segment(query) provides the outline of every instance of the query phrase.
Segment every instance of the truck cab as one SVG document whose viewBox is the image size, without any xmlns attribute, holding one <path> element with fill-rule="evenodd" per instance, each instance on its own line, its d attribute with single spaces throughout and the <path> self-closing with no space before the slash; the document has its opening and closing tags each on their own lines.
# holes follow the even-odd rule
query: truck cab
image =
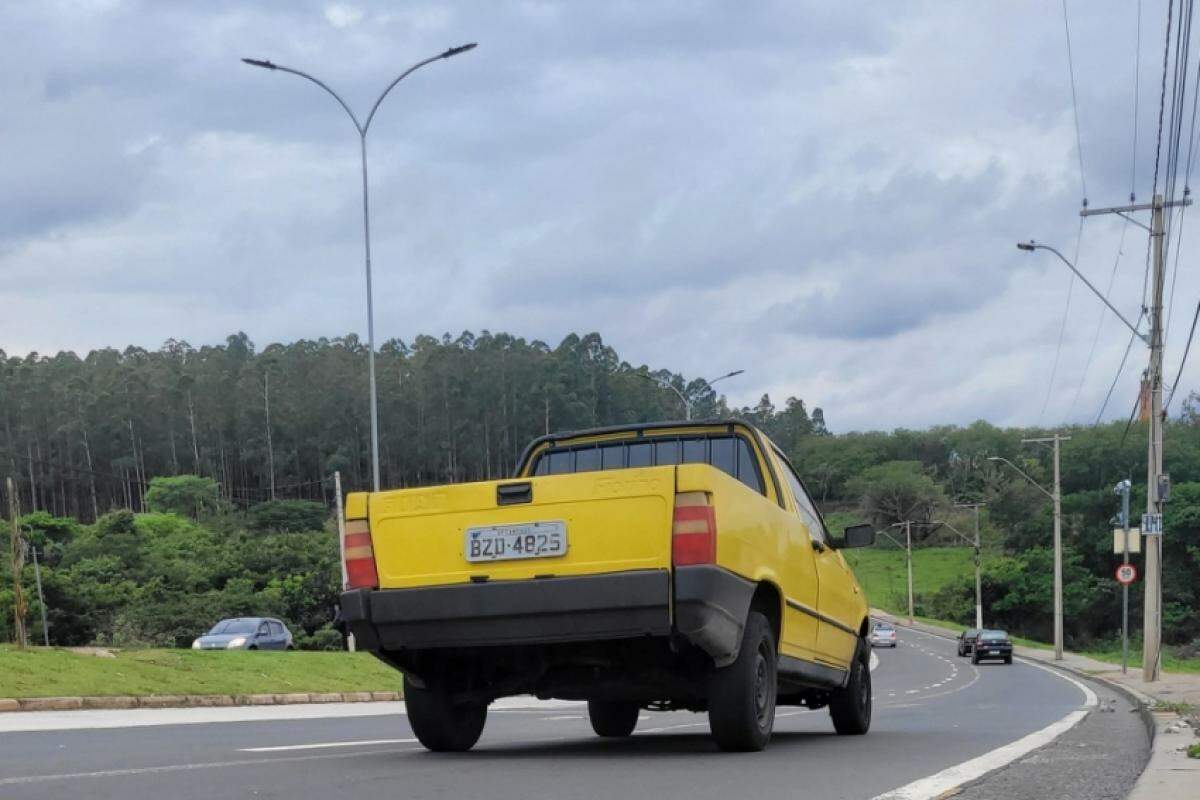
<svg viewBox="0 0 1200 800">
<path fill-rule="evenodd" d="M 865 597 L 839 550 L 874 542 L 869 525 L 831 534 L 787 457 L 762 432 L 738 420 L 623 426 L 544 436 L 529 444 L 513 479 L 349 495 L 346 502 L 345 555 L 349 585 L 342 597 L 342 615 L 362 646 L 403 672 L 410 722 L 422 743 L 434 750 L 465 750 L 474 745 L 484 727 L 488 703 L 515 694 L 587 701 L 593 728 L 601 736 L 628 736 L 641 709 L 708 711 L 713 737 L 727 750 L 759 750 L 769 742 L 777 703 L 829 708 L 838 733 L 865 733 L 870 723 L 869 625 Z"/>
</svg>

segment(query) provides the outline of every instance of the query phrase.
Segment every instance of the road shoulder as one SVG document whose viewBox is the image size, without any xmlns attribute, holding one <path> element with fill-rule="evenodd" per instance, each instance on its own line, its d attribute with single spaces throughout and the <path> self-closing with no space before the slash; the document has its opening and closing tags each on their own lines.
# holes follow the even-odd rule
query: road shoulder
<svg viewBox="0 0 1200 800">
<path fill-rule="evenodd" d="M 1142 682 L 1139 672 L 1121 673 L 1119 666 L 1067 651 L 1062 661 L 1055 661 L 1051 651 L 1017 645 L 1013 650 L 1018 657 L 1103 683 L 1135 701 L 1147 724 L 1151 740 L 1150 757 L 1128 796 L 1132 800 L 1195 800 L 1195 787 L 1200 779 L 1200 759 L 1189 758 L 1186 753 L 1187 746 L 1197 741 L 1195 731 L 1179 713 L 1153 711 L 1156 705 L 1186 703 L 1200 705 L 1200 675 L 1165 673 L 1162 681 L 1151 683 Z M 905 618 L 872 608 L 872 616 L 921 632 L 949 639 L 956 639 L 958 631 L 920 622 L 909 623 Z"/>
</svg>

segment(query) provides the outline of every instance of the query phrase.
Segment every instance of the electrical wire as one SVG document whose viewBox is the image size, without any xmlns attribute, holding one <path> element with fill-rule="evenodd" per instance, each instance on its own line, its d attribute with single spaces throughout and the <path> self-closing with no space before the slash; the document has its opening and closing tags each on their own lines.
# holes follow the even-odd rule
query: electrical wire
<svg viewBox="0 0 1200 800">
<path fill-rule="evenodd" d="M 1067 414 L 1068 419 L 1072 416 L 1081 394 L 1091 364 L 1093 360 L 1103 326 L 1104 321 L 1107 316 L 1107 309 L 1101 309 L 1101 314 L 1096 327 L 1091 347 L 1080 376 L 1079 382 Z M 1128 226 L 1128 218 L 1125 218 L 1122 226 L 1116 254 L 1105 294 L 1106 299 L 1111 296 L 1116 274 L 1123 254 L 1123 247 Z"/>
<path fill-rule="evenodd" d="M 1200 320 L 1200 302 L 1198 302 L 1193 318 L 1189 334 L 1178 370 L 1169 395 L 1166 402 L 1163 406 L 1164 415 L 1168 409 L 1176 391 L 1180 383 L 1180 379 L 1189 354 L 1197 326 L 1197 321 Z"/>
<path fill-rule="evenodd" d="M 1063 342 L 1068 323 L 1075 278 L 1074 272 L 1072 270 L 1061 324 L 1051 373 L 1043 403 L 1035 426 L 1039 426 L 1047 408 L 1053 390 L 1060 359 Z M 1081 216 L 1075 246 L 1074 257 L 1071 263 L 1078 263 L 1084 222 L 1086 217 Z"/>
<path fill-rule="evenodd" d="M 1136 185 L 1138 140 L 1138 128 L 1140 97 L 1140 58 L 1142 7 L 1142 0 L 1138 0 L 1137 7 L 1134 69 L 1133 103 L 1132 150 L 1129 200 L 1132 205 L 1136 199 L 1135 189 Z"/>
<path fill-rule="evenodd" d="M 1087 206 L 1087 194 L 1080 126 L 1079 121 L 1077 96 L 1073 64 L 1073 57 L 1067 0 L 1062 0 L 1062 4 L 1066 46 L 1070 81 L 1073 113 L 1077 144 L 1077 152 L 1079 164 L 1081 187 L 1083 198 L 1083 205 Z"/>
<path fill-rule="evenodd" d="M 1136 333 L 1131 333 L 1130 338 L 1127 344 L 1123 357 L 1116 373 L 1107 393 L 1104 401 L 1096 417 L 1096 424 L 1099 424 L 1126 365 L 1133 343 L 1137 337 Z M 1135 328 L 1139 326 L 1145 315 L 1144 311 L 1138 318 L 1135 323 Z"/>
</svg>

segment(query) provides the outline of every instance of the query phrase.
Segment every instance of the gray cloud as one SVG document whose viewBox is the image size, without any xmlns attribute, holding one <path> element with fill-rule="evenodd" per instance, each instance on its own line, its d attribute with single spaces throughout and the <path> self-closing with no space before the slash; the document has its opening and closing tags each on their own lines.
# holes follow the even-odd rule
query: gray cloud
<svg viewBox="0 0 1200 800">
<path fill-rule="evenodd" d="M 869 15 L 827 3 L 423 3 L 192 3 L 98 0 L 6 6 L 0 89 L 10 113 L 0 116 L 0 300 L 0 345 L 10 352 L 158 343 L 173 336 L 204 344 L 243 328 L 259 343 L 364 330 L 356 134 L 332 100 L 299 78 L 247 68 L 237 59 L 253 55 L 313 71 L 363 111 L 399 68 L 453 44 L 479 40 L 479 50 L 412 75 L 381 108 L 370 138 L 378 338 L 488 328 L 553 342 L 570 331 L 600 330 L 627 360 L 702 374 L 745 368 L 747 374 L 723 385 L 735 403 L 795 395 L 827 408 L 835 429 L 974 421 L 1033 423 L 1044 399 L 1069 280 L 1061 264 L 1015 251 L 1013 241 L 1032 237 L 1073 249 L 1080 192 L 1060 15 L 1033 1 L 993 7 L 916 3 Z M 1088 193 L 1093 206 L 1118 201 L 1130 193 L 1133 17 L 1123 3 L 1071 4 Z M 1044 423 L 1094 414 L 1118 364 L 1127 338 L 1076 285 L 1060 368 Z M 1137 192 L 1148 196 L 1158 92 L 1153 43 L 1166 10 L 1145 3 Z M 1105 284 L 1117 253 L 1119 220 L 1089 221 L 1078 261 L 1087 274 Z M 1129 230 L 1115 285 L 1117 301 L 1137 313 L 1144 238 Z M 1200 292 L 1200 279 L 1184 266 L 1177 291 L 1182 308 Z M 1110 413 L 1120 417 L 1137 388 L 1132 368 Z M 1098 322 L 1101 342 L 1085 375 L 1083 367 Z M 1168 370 L 1179 356 L 1168 341 Z"/>
</svg>

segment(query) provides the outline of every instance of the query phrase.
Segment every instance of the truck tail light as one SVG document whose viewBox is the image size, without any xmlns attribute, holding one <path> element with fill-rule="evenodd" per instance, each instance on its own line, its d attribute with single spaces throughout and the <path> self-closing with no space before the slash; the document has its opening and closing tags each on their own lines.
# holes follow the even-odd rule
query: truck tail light
<svg viewBox="0 0 1200 800">
<path fill-rule="evenodd" d="M 672 534 L 672 561 L 675 566 L 716 563 L 716 533 L 715 510 L 709 503 L 707 494 L 703 492 L 676 493 Z"/>
<path fill-rule="evenodd" d="M 344 555 L 347 579 L 347 588 L 353 589 L 364 588 L 377 588 L 379 583 L 368 520 L 362 519 L 345 521 Z"/>
</svg>

